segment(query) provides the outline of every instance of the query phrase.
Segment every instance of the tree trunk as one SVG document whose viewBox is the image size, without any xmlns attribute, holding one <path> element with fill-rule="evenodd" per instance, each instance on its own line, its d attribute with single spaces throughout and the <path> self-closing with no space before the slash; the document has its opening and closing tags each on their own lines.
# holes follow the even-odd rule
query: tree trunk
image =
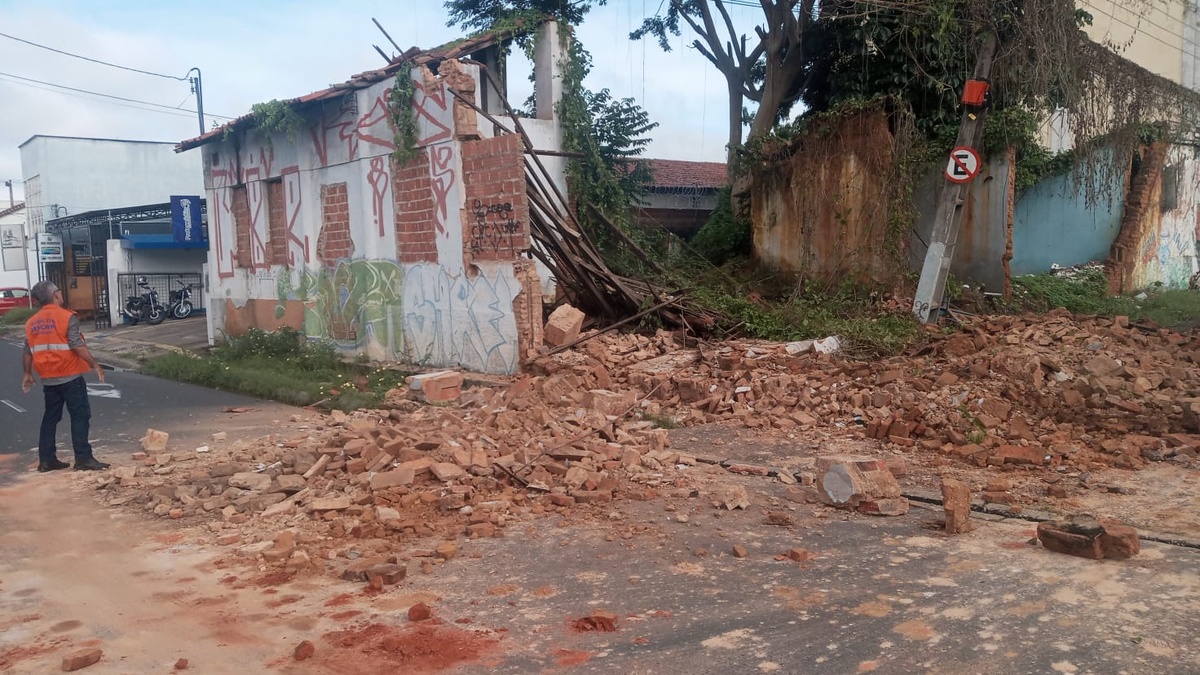
<svg viewBox="0 0 1200 675">
<path fill-rule="evenodd" d="M 742 119 L 743 97 L 740 83 L 735 78 L 727 76 L 729 128 L 727 151 L 727 177 L 731 183 L 736 171 L 737 152 L 742 143 L 743 124 Z"/>
</svg>

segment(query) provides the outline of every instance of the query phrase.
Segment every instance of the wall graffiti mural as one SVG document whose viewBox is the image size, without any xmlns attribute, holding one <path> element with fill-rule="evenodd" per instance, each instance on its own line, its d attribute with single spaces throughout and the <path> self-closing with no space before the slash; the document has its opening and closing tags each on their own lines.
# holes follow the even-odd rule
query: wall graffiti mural
<svg viewBox="0 0 1200 675">
<path fill-rule="evenodd" d="M 213 241 L 212 245 L 215 258 L 218 278 L 226 279 L 234 276 L 234 261 L 236 253 L 236 238 L 234 233 L 233 208 L 233 195 L 232 186 L 238 182 L 239 178 L 233 157 L 226 155 L 225 165 L 211 168 L 212 186 L 209 196 L 211 200 L 210 213 L 210 230 Z"/>
<path fill-rule="evenodd" d="M 515 257 L 518 248 L 517 237 L 520 225 L 516 218 L 511 202 L 484 203 L 478 199 L 474 199 L 470 211 L 472 218 L 470 225 L 469 242 L 470 250 L 473 255 L 494 259 Z"/>
<path fill-rule="evenodd" d="M 372 190 L 371 212 L 372 220 L 376 227 L 379 237 L 382 238 L 386 236 L 386 225 L 388 220 L 385 210 L 386 201 L 391 179 L 387 169 L 387 156 L 378 156 L 370 159 L 370 169 L 367 175 L 367 180 Z"/>
<path fill-rule="evenodd" d="M 513 278 L 511 269 L 499 269 L 470 278 L 463 274 L 451 276 L 442 266 L 422 263 L 408 267 L 403 300 L 406 355 L 413 363 L 439 365 L 457 364 L 469 369 L 485 372 L 515 373 L 519 364 L 518 335 L 512 302 L 521 292 L 520 284 Z"/>
<path fill-rule="evenodd" d="M 302 203 L 302 184 L 300 171 L 298 166 L 292 165 L 281 170 L 281 177 L 283 181 L 285 198 L 285 214 L 286 218 L 285 229 L 287 240 L 286 265 L 295 267 L 310 262 L 310 240 L 307 234 L 302 235 L 299 225 Z"/>
<path fill-rule="evenodd" d="M 385 260 L 344 260 L 331 267 L 323 267 L 316 270 L 284 270 L 278 280 L 276 318 L 282 318 L 288 301 L 299 301 L 305 305 L 303 333 L 311 339 L 328 339 L 342 349 L 376 349 L 381 358 L 396 359 L 403 351 L 403 317 L 402 304 L 403 272 L 397 262 Z"/>
<path fill-rule="evenodd" d="M 449 125 L 442 121 L 447 118 L 449 111 L 449 98 L 444 83 L 432 78 L 429 82 L 419 76 L 414 79 L 414 89 L 413 104 L 421 130 L 425 133 L 418 140 L 418 144 L 423 146 L 451 139 L 452 131 Z"/>
</svg>

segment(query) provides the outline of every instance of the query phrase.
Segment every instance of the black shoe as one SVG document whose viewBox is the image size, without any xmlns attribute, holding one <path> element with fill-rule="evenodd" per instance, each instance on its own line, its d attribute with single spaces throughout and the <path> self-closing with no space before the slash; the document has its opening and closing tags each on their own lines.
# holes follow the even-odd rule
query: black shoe
<svg viewBox="0 0 1200 675">
<path fill-rule="evenodd" d="M 41 472 L 46 472 L 70 468 L 70 464 L 55 459 L 50 462 L 39 463 L 37 471 Z"/>
<path fill-rule="evenodd" d="M 108 469 L 111 465 L 99 461 L 94 458 L 75 462 L 74 469 L 78 471 L 79 470 L 91 471 L 96 470 L 103 470 Z"/>
</svg>

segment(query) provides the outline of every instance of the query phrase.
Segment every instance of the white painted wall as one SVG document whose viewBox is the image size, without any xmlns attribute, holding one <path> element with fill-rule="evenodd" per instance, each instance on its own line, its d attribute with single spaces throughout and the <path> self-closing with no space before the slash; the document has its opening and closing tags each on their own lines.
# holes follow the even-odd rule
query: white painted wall
<svg viewBox="0 0 1200 675">
<path fill-rule="evenodd" d="M 173 195 L 200 195 L 204 187 L 201 159 L 198 153 L 174 153 L 174 143 L 64 137 L 35 135 L 20 146 L 22 169 L 30 211 L 36 211 L 42 222 L 66 215 L 74 215 L 94 210 L 164 203 Z M 36 225 L 40 219 L 31 214 L 30 221 Z"/>
<path fill-rule="evenodd" d="M 16 269 L 8 271 L 0 261 L 0 287 L 19 287 L 28 288 L 37 281 L 36 262 L 36 254 L 27 240 L 26 253 L 26 264 L 30 274 L 28 278 L 26 270 Z M 25 211 L 21 210 L 0 218 L 0 225 L 27 227 L 26 222 Z M 8 209 L 10 205 L 7 201 L 0 201 L 0 212 Z M 5 251 L 6 256 L 11 255 Z M 19 261 L 19 250 L 17 253 Z"/>
</svg>

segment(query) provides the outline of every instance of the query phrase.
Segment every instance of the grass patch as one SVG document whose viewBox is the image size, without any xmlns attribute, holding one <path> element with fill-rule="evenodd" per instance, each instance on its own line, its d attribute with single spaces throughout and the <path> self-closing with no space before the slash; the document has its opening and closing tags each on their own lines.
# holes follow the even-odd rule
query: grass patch
<svg viewBox="0 0 1200 675">
<path fill-rule="evenodd" d="M 31 317 L 38 311 L 36 309 L 24 307 L 20 307 L 11 310 L 0 317 L 0 325 L 7 326 L 23 326 L 27 321 Z"/>
<path fill-rule="evenodd" d="M 885 310 L 877 301 L 881 294 L 876 290 L 853 284 L 830 285 L 809 282 L 804 284 L 776 275 L 765 274 L 757 277 L 745 262 L 738 262 L 701 274 L 691 296 L 696 301 L 717 311 L 729 318 L 730 324 L 722 327 L 731 332 L 769 340 L 792 341 L 838 336 L 844 350 L 853 356 L 867 357 L 896 355 L 918 340 L 922 334 L 919 325 L 910 313 Z"/>
<path fill-rule="evenodd" d="M 1071 277 L 1046 274 L 1017 277 L 1013 279 L 1015 310 L 1040 313 L 1062 307 L 1075 314 L 1110 316 L 1124 315 L 1136 322 L 1152 321 L 1162 326 L 1175 327 L 1200 323 L 1200 293 L 1189 290 L 1170 290 L 1154 288 L 1132 296 L 1111 296 L 1107 294 L 1107 281 L 1102 269 L 1094 268 L 1080 270 Z"/>
<path fill-rule="evenodd" d="M 300 406 L 316 405 L 325 409 L 351 410 L 380 405 L 387 391 L 401 384 L 408 373 L 386 368 L 372 368 L 364 364 L 344 362 L 330 344 L 309 342 L 295 330 L 287 329 L 270 333 L 253 329 L 242 335 L 231 339 L 205 356 L 171 353 L 149 360 L 144 367 L 146 374 Z"/>
</svg>

